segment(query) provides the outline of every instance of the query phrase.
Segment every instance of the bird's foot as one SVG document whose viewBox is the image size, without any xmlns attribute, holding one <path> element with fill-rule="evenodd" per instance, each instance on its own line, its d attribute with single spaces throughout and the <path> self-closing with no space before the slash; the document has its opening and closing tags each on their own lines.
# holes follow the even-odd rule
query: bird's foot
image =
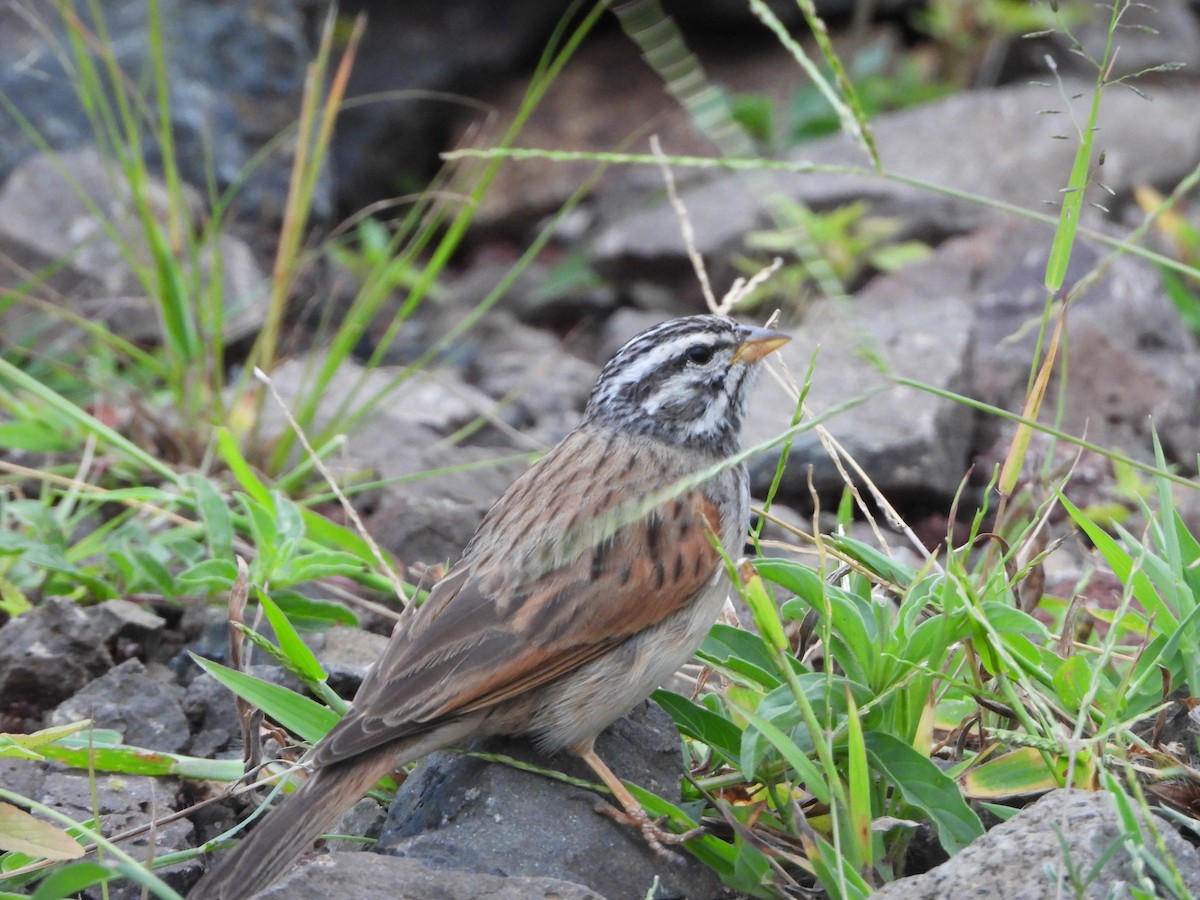
<svg viewBox="0 0 1200 900">
<path fill-rule="evenodd" d="M 656 820 L 651 818 L 640 806 L 628 807 L 623 811 L 608 803 L 600 801 L 596 804 L 596 810 L 623 825 L 638 829 L 654 854 L 677 863 L 682 861 L 678 854 L 668 849 L 666 845 L 676 846 L 698 837 L 706 833 L 702 826 L 694 828 L 682 833 L 667 831 L 663 826 L 667 819 L 666 815 Z"/>
</svg>

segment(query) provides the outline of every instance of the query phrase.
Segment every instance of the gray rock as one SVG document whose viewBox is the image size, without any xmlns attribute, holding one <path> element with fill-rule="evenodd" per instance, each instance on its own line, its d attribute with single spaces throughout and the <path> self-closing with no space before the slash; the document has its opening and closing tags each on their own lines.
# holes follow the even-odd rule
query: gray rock
<svg viewBox="0 0 1200 900">
<path fill-rule="evenodd" d="M 963 92 L 932 103 L 882 115 L 871 122 L 887 170 L 951 190 L 959 190 L 1039 211 L 1058 199 L 1075 154 L 1075 142 L 1053 139 L 1071 128 L 1067 115 L 1039 115 L 1042 110 L 1064 108 L 1057 89 L 1024 85 L 984 91 Z M 993 208 L 872 175 L 802 174 L 767 179 L 758 172 L 752 190 L 739 174 L 722 174 L 682 193 L 695 229 L 699 252 L 718 261 L 741 247 L 747 234 L 763 225 L 762 196 L 793 198 L 821 210 L 865 199 L 873 214 L 895 218 L 903 224 L 902 233 L 927 237 L 971 231 L 1004 215 Z M 1124 89 L 1105 92 L 1097 144 L 1107 157 L 1100 178 L 1121 197 L 1141 184 L 1175 184 L 1200 158 L 1200 129 L 1192 113 L 1200 96 L 1200 87 L 1186 82 L 1152 88 L 1153 115 L 1147 101 Z M 640 278 L 670 285 L 689 272 L 676 215 L 666 200 L 654 194 L 641 209 L 624 209 L 597 234 L 590 256 L 598 271 L 621 284 Z M 860 151 L 841 135 L 799 146 L 790 156 L 796 161 L 830 166 L 867 165 Z M 1066 94 L 1085 93 L 1071 105 L 1076 115 L 1086 115 L 1088 85 L 1067 83 Z M 980 153 L 977 141 L 963 140 L 963 135 L 987 135 L 988 153 Z M 1099 222 L 1101 213 L 1086 206 L 1087 221 Z M 1097 202 L 1113 202 L 1110 196 L 1096 194 Z"/>
<path fill-rule="evenodd" d="M 270 888 L 256 895 L 261 900 L 328 900 L 332 898 L 387 898 L 391 900 L 605 900 L 600 895 L 580 885 L 552 878 L 511 876 L 447 871 L 432 868 L 416 860 L 365 854 L 336 853 L 323 855 L 302 866 L 294 867 L 286 877 Z"/>
<path fill-rule="evenodd" d="M 244 177 L 233 203 L 254 222 L 281 220 L 291 168 L 290 142 L 259 160 L 252 171 L 246 170 L 253 157 L 295 121 L 310 56 L 303 5 L 285 0 L 259 0 L 230 4 L 215 0 L 165 0 L 160 5 L 175 153 L 183 178 L 194 187 L 206 190 L 211 181 L 222 192 Z M 0 90 L 54 150 L 68 150 L 93 143 L 95 136 L 62 60 L 70 55 L 60 17 L 46 4 L 25 3 L 0 7 Z M 105 0 L 100 5 L 118 65 L 125 74 L 149 71 L 149 6 L 142 0 Z M 0 179 L 39 148 L 34 139 L 5 112 L 0 112 L 5 141 L 0 142 Z M 332 211 L 329 179 L 319 181 L 314 202 L 317 218 L 328 218 Z M 161 151 L 152 135 L 143 135 L 149 165 L 161 167 Z M 73 9 L 94 30 L 89 5 Z"/>
<path fill-rule="evenodd" d="M 1147 459 L 1151 458 L 1150 426 L 1157 430 L 1171 459 L 1194 470 L 1196 445 L 1200 444 L 1200 349 L 1162 289 L 1158 274 L 1149 264 L 1127 255 L 1112 260 L 1102 279 L 1070 305 L 1067 322 L 1067 385 L 1063 399 L 1061 427 L 1070 434 Z M 970 396 L 1009 410 L 1020 411 L 1024 399 L 1039 321 L 1046 298 L 1042 282 L 1050 244 L 1050 229 L 1032 223 L 1010 223 L 941 246 L 930 264 L 947 296 L 958 292 L 975 309 L 976 358 L 971 370 Z M 1109 250 L 1082 237 L 1077 241 L 1067 275 L 1067 287 L 1097 266 Z M 1042 419 L 1049 422 L 1055 413 L 1058 377 L 1053 378 Z M 978 442 L 984 447 L 995 435 L 997 421 L 988 420 Z"/>
<path fill-rule="evenodd" d="M 9 758 L 0 758 L 0 783 L 5 789 L 28 798 L 33 798 L 39 795 L 46 777 L 48 765 L 41 761 L 11 757 Z"/>
<path fill-rule="evenodd" d="M 379 510 L 366 521 L 367 527 L 380 545 L 406 564 L 419 563 L 429 565 L 454 563 L 473 535 L 487 509 L 486 505 L 424 495 L 420 493 L 406 493 L 400 489 L 385 491 Z"/>
<path fill-rule="evenodd" d="M 941 900 L 948 897 L 971 897 L 980 900 L 1054 900 L 1065 895 L 1092 898 L 1132 898 L 1131 887 L 1144 887 L 1128 852 L 1133 849 L 1108 793 L 1055 790 L 984 835 L 947 862 L 921 875 L 897 880 L 871 895 L 879 900 Z M 1153 824 L 1179 870 L 1192 897 L 1200 894 L 1200 860 L 1195 849 L 1160 818 Z M 1123 844 L 1093 877 L 1088 876 L 1114 844 Z M 1155 842 L 1143 819 L 1142 830 L 1147 846 L 1153 849 Z M 1082 884 L 1082 892 L 1077 891 L 1074 878 Z"/>
<path fill-rule="evenodd" d="M 51 712 L 48 718 L 50 725 L 62 725 L 83 719 L 92 719 L 97 727 L 118 730 L 122 735 L 124 743 L 151 750 L 174 752 L 186 747 L 190 738 L 188 722 L 182 706 L 184 691 L 170 680 L 169 670 L 161 666 L 149 672 L 138 659 L 129 659 L 88 684 Z"/>
<path fill-rule="evenodd" d="M 1175 63 L 1185 67 L 1185 72 L 1194 72 L 1194 67 L 1200 63 L 1200 22 L 1194 5 L 1184 0 L 1159 0 L 1152 5 L 1132 5 L 1123 12 L 1116 43 L 1119 48 L 1112 71 L 1114 77 L 1130 75 L 1164 64 Z M 1112 9 L 1097 8 L 1089 20 L 1072 29 L 1085 50 L 1093 59 L 1102 59 Z M 1059 55 L 1061 59 L 1084 77 L 1095 76 L 1095 66 L 1075 56 Z M 1066 41 L 1059 38 L 1056 43 L 1064 46 Z"/>
<path fill-rule="evenodd" d="M 777 353 L 794 377 L 802 382 L 815 350 L 818 356 L 807 404 L 888 498 L 910 491 L 946 498 L 951 497 L 966 472 L 974 415 L 969 408 L 917 389 L 893 385 L 871 362 L 872 354 L 892 372 L 953 392 L 965 389 L 970 365 L 972 315 L 969 307 L 934 275 L 933 268 L 911 267 L 873 283 L 850 302 L 824 301 L 813 306 L 803 325 L 784 329 L 794 338 Z M 809 507 L 808 468 L 813 468 L 813 483 L 819 492 L 836 495 L 844 482 L 812 429 L 796 436 L 780 489 L 783 500 Z M 748 447 L 778 434 L 789 426 L 796 404 L 772 377 L 762 376 L 753 389 L 742 444 Z M 752 487 L 761 496 L 772 481 L 780 453 L 778 448 L 750 460 Z M 862 402 L 839 412 L 837 407 L 866 397 Z"/>
<path fill-rule="evenodd" d="M 378 846 L 389 853 L 414 858 L 439 869 L 559 878 L 581 883 L 607 897 L 642 898 L 658 876 L 664 896 L 700 900 L 722 896 L 721 883 L 711 871 L 684 853 L 682 864 L 672 864 L 653 855 L 639 834 L 594 811 L 599 795 L 509 767 L 443 751 L 425 758 L 399 791 Z M 605 731 L 597 741 L 597 752 L 620 777 L 677 802 L 680 767 L 678 735 L 666 714 L 652 704 L 644 704 Z M 565 754 L 549 758 L 538 755 L 526 741 L 487 741 L 483 748 L 592 781 L 596 777 L 580 760 Z"/>
<path fill-rule="evenodd" d="M 182 705 L 192 729 L 190 744 L 187 751 L 190 755 L 205 758 L 215 758 L 219 755 L 230 755 L 225 752 L 235 743 L 240 744 L 241 732 L 232 695 L 227 689 L 206 672 L 192 679 L 186 690 Z"/>
<path fill-rule="evenodd" d="M 49 772 L 36 799 L 80 821 L 92 819 L 97 811 L 100 817 L 99 831 L 109 837 L 159 821 L 154 827 L 121 844 L 122 848 L 136 859 L 146 861 L 189 848 L 193 845 L 194 826 L 186 817 L 167 822 L 160 821 L 179 808 L 180 783 L 170 779 L 124 774 Z M 155 872 L 176 890 L 181 890 L 195 881 L 201 866 L 200 859 L 194 858 Z M 136 900 L 142 893 L 141 886 L 126 880 L 110 884 L 108 895 L 116 900 Z M 100 897 L 100 891 L 88 892 L 89 897 Z"/>
<path fill-rule="evenodd" d="M 76 604 L 66 599 L 50 598 L 39 606 L 11 620 L 0 629 L 0 707 L 10 708 L 19 702 L 35 709 L 52 706 L 67 698 L 89 681 L 110 668 L 112 661 L 94 624 Z"/>
<path fill-rule="evenodd" d="M 0 288 L 29 294 L 87 319 L 100 322 L 121 336 L 139 343 L 155 343 L 162 339 L 156 302 L 149 295 L 152 289 L 140 280 L 126 255 L 131 254 L 141 267 L 153 267 L 152 253 L 129 188 L 118 167 L 89 148 L 53 157 L 38 154 L 22 162 L 10 175 L 0 194 Z M 254 333 L 265 317 L 267 283 L 247 246 L 233 237 L 222 235 L 216 249 L 201 251 L 199 265 L 203 278 L 215 275 L 214 252 L 220 258 L 221 295 L 226 303 L 223 336 L 234 341 Z M 0 322 L 20 345 L 45 347 L 51 353 L 80 340 L 83 334 L 69 322 L 27 303 L 18 303 L 6 310 Z M 165 222 L 168 205 L 167 188 L 152 181 L 140 195 L 157 219 Z M 56 266 L 64 260 L 68 262 L 43 285 L 28 286 L 31 273 Z M 201 206 L 193 192 L 189 206 L 195 212 Z"/>
<path fill-rule="evenodd" d="M 382 654 L 390 640 L 385 636 L 350 627 L 335 627 L 306 637 L 319 662 L 327 674 L 331 687 L 343 696 L 353 696 L 368 671 Z"/>
<path fill-rule="evenodd" d="M 234 694 L 207 673 L 201 673 L 189 683 L 182 701 L 182 705 L 192 730 L 191 744 L 188 751 L 191 755 L 209 758 L 241 757 L 241 731 L 236 711 Z M 246 672 L 258 679 L 283 686 L 303 694 L 306 688 L 289 672 L 280 665 L 251 665 Z"/>
<path fill-rule="evenodd" d="M 393 482 L 378 492 L 374 513 L 367 518 L 367 525 L 380 544 L 406 562 L 436 562 L 456 557 L 493 501 L 527 466 L 526 458 L 512 458 L 512 448 L 503 442 L 515 435 L 488 424 L 469 435 L 475 441 L 491 440 L 501 447 L 451 444 L 444 439 L 483 416 L 487 421 L 502 422 L 495 399 L 467 383 L 449 366 L 416 373 L 380 403 L 350 432 L 345 451 L 326 460 L 333 472 L 361 477 L 365 472 Z M 362 407 L 363 402 L 388 386 L 396 373 L 387 369 L 365 370 L 350 361 L 342 365 L 319 400 L 315 431 Z M 272 376 L 276 389 L 291 407 L 305 392 L 306 372 L 320 360 L 296 360 L 283 364 Z M 264 419 L 264 433 L 271 434 L 283 427 L 282 416 L 268 403 Z"/>
<path fill-rule="evenodd" d="M 163 629 L 167 623 L 163 618 L 142 605 L 123 599 L 112 599 L 88 608 L 84 611 L 92 621 L 105 644 L 109 644 L 116 639 L 125 638 L 140 640 Z"/>
<path fill-rule="evenodd" d="M 498 414 L 535 448 L 544 449 L 556 443 L 581 420 L 583 410 L 601 367 L 576 356 L 570 349 L 583 349 L 587 343 L 581 339 L 573 341 L 574 348 L 548 332 L 532 328 L 503 315 L 493 315 L 483 324 L 480 349 L 466 365 L 464 375 L 472 383 L 499 402 Z"/>
<path fill-rule="evenodd" d="M 326 844 L 331 851 L 359 852 L 369 849 L 372 845 L 369 841 L 377 839 L 386 818 L 386 811 L 380 804 L 369 798 L 365 797 L 360 800 L 344 815 L 335 828 L 331 829 L 332 834 L 347 835 L 370 839 L 366 841 L 362 840 L 327 840 Z"/>
</svg>

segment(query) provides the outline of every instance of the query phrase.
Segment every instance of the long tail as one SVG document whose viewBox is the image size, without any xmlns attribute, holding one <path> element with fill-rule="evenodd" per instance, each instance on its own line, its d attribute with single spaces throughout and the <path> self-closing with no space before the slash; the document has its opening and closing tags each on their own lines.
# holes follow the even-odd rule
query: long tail
<svg viewBox="0 0 1200 900">
<path fill-rule="evenodd" d="M 247 837 L 201 879 L 188 894 L 189 900 L 244 900 L 269 886 L 324 832 L 331 828 L 360 797 L 393 768 L 397 753 L 393 749 L 362 756 L 317 770 L 298 790 L 269 812 Z"/>
</svg>

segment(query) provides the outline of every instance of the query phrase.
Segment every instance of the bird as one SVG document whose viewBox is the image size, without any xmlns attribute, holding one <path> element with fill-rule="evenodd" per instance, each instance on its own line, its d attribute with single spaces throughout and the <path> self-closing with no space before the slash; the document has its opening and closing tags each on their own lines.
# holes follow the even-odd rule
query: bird
<svg viewBox="0 0 1200 900">
<path fill-rule="evenodd" d="M 613 816 L 638 829 L 655 851 L 689 836 L 668 833 L 646 813 L 592 748 L 599 733 L 642 701 L 694 654 L 723 607 L 729 591 L 724 559 L 741 557 L 749 523 L 749 480 L 745 466 L 736 460 L 750 387 L 762 359 L 790 339 L 787 335 L 714 313 L 667 320 L 636 335 L 601 369 L 579 424 L 514 482 L 491 507 L 461 555 L 414 613 L 402 617 L 381 657 L 369 672 L 345 717 L 316 744 L 306 765 L 311 774 L 201 879 L 189 894 L 190 900 L 241 900 L 269 886 L 367 791 L 391 771 L 436 750 L 495 735 L 526 735 L 544 752 L 570 751 L 588 764 L 624 808 Z"/>
</svg>

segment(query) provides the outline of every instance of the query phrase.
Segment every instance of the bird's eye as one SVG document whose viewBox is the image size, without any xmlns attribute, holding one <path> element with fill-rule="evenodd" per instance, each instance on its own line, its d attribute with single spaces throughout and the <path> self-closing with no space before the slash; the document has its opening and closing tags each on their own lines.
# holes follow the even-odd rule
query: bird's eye
<svg viewBox="0 0 1200 900">
<path fill-rule="evenodd" d="M 706 345 L 693 345 L 686 350 L 686 355 L 689 361 L 698 365 L 703 365 L 708 363 L 714 357 L 714 351 L 713 347 Z"/>
</svg>

